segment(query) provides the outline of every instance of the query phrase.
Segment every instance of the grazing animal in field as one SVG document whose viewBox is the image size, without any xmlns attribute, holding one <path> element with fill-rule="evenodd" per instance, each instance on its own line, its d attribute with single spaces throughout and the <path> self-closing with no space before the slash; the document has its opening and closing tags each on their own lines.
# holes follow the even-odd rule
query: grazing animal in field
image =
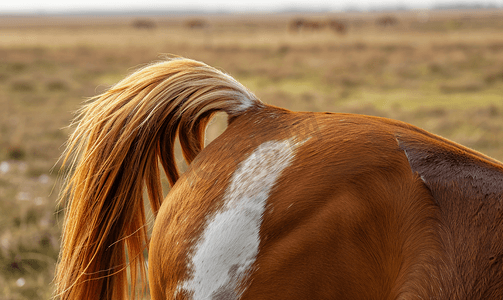
<svg viewBox="0 0 503 300">
<path fill-rule="evenodd" d="M 301 18 L 298 18 L 291 21 L 289 25 L 290 32 L 297 33 L 303 31 L 319 31 L 324 29 L 328 27 L 330 29 L 339 34 L 345 34 L 347 29 L 346 25 L 339 21 L 335 20 L 323 21 L 309 20 Z"/>
<path fill-rule="evenodd" d="M 193 20 L 188 20 L 185 24 L 185 26 L 191 29 L 201 29 L 209 27 L 209 25 L 207 21 L 200 19 L 191 19 Z"/>
<path fill-rule="evenodd" d="M 146 19 L 136 19 L 132 24 L 133 27 L 139 29 L 153 29 L 156 27 L 156 23 L 154 21 Z"/>
<path fill-rule="evenodd" d="M 304 22 L 304 19 L 303 19 L 297 18 L 299 19 L 295 19 L 291 21 L 290 21 L 289 25 L 289 29 L 290 31 L 295 33 L 300 31 Z"/>
<path fill-rule="evenodd" d="M 300 18 L 291 21 L 289 27 L 291 32 L 299 32 L 303 30 L 314 31 L 318 31 L 325 28 L 327 24 L 326 23 L 321 21 L 311 20 Z"/>
<path fill-rule="evenodd" d="M 484 155 L 405 123 L 383 118 L 349 114 L 295 112 L 265 104 L 230 76 L 199 62 L 185 59 L 177 59 L 149 65 L 126 78 L 83 108 L 75 131 L 70 139 L 67 158 L 73 156 L 73 171 L 66 190 L 69 201 L 66 211 L 62 249 L 56 279 L 59 299 L 123 299 L 147 280 L 144 250 L 148 246 L 148 277 L 151 299 L 503 299 L 503 164 Z M 204 129 L 214 113 L 219 111 L 228 113 L 228 128 L 217 138 L 204 148 Z M 148 237 L 143 202 L 145 189 L 156 217 L 150 241 Z M 177 135 L 189 169 L 181 175 L 176 167 L 174 146 Z M 172 187 L 164 201 L 160 180 L 160 162 Z"/>
<path fill-rule="evenodd" d="M 385 17 L 381 17 L 376 20 L 376 25 L 384 27 L 393 26 L 397 25 L 398 24 L 398 20 L 396 17 L 390 16 L 383 16 Z"/>
<path fill-rule="evenodd" d="M 327 22 L 330 29 L 331 29 L 335 32 L 341 34 L 345 34 L 347 29 L 347 26 L 343 23 L 339 21 L 335 20 L 331 20 Z"/>
</svg>

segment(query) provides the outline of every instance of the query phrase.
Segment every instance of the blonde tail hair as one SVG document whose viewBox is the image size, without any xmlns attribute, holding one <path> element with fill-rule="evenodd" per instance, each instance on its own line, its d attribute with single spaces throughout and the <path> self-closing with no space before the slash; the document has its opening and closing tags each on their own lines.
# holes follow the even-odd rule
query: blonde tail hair
<svg viewBox="0 0 503 300">
<path fill-rule="evenodd" d="M 145 184 L 153 213 L 157 213 L 163 198 L 158 161 L 160 161 L 171 185 L 175 183 L 180 175 L 175 162 L 174 149 L 175 138 L 178 134 L 184 158 L 189 164 L 204 147 L 204 134 L 206 126 L 214 113 L 220 111 L 226 112 L 231 117 L 263 105 L 252 93 L 231 77 L 200 62 L 186 59 L 175 59 L 148 66 L 132 74 L 103 94 L 96 97 L 80 111 L 76 129 L 70 138 L 64 160 L 64 166 L 69 164 L 73 172 L 63 192 L 64 197 L 69 199 L 66 210 L 62 246 L 56 274 L 56 297 L 63 299 L 127 299 L 129 294 L 134 298 L 145 289 L 146 273 L 143 251 L 148 245 L 148 240 L 142 194 Z M 141 278 L 142 290 L 137 285 L 137 278 Z M 131 282 L 129 287 L 127 271 L 129 267 Z"/>
</svg>

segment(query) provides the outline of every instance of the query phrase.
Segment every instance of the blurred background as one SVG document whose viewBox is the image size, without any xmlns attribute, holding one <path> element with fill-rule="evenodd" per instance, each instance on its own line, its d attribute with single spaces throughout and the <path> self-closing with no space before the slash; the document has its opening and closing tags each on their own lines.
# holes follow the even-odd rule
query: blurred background
<svg viewBox="0 0 503 300">
<path fill-rule="evenodd" d="M 58 159 L 64 149 L 64 143 L 72 129 L 68 127 L 76 111 L 86 99 L 103 91 L 138 68 L 169 55 L 178 55 L 203 61 L 234 76 L 265 102 L 293 110 L 347 112 L 387 117 L 402 120 L 482 152 L 503 161 L 503 0 L 488 2 L 433 1 L 429 0 L 415 2 L 362 0 L 349 2 L 293 1 L 247 1 L 233 2 L 221 0 L 189 1 L 182 5 L 148 1 L 141 5 L 131 1 L 101 3 L 97 1 L 77 4 L 23 0 L 0 4 L 0 299 L 50 299 L 53 290 L 52 279 L 58 255 L 64 208 L 56 204 L 61 184 Z M 208 130 L 210 140 L 225 128 L 225 120 L 220 115 Z"/>
</svg>

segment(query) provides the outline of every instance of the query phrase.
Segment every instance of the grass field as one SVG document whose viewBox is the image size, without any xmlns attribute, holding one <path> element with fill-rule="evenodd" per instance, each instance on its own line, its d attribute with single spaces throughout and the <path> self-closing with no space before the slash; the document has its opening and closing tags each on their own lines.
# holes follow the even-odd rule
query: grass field
<svg viewBox="0 0 503 300">
<path fill-rule="evenodd" d="M 53 289 L 51 282 L 58 253 L 63 212 L 56 204 L 60 184 L 57 178 L 59 165 L 58 160 L 71 129 L 67 128 L 75 112 L 85 99 L 102 91 L 139 67 L 171 54 L 197 59 L 228 72 L 253 91 L 265 102 L 294 110 L 349 112 L 388 117 L 405 121 L 480 151 L 501 161 L 503 157 L 503 11 L 415 11 L 395 13 L 356 13 L 302 16 L 307 19 L 319 22 L 335 19 L 347 25 L 345 33 L 336 33 L 327 28 L 318 30 L 305 28 L 293 33 L 289 28 L 290 22 L 301 15 L 243 15 L 176 17 L 117 17 L 24 17 L 0 16 L 0 299 L 49 299 Z M 221 118 L 209 130 L 210 140 L 225 127 Z M 383 25 L 378 21 L 388 15 L 395 20 L 393 24 Z M 201 20 L 202 26 L 188 27 L 188 21 Z"/>
</svg>

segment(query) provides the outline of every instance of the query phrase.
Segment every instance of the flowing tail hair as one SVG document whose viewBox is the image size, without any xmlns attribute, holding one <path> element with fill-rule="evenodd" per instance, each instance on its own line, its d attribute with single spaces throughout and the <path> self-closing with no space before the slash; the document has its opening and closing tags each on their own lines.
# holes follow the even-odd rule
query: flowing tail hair
<svg viewBox="0 0 503 300">
<path fill-rule="evenodd" d="M 175 183 L 180 175 L 175 162 L 174 147 L 175 140 L 178 135 L 185 160 L 190 163 L 204 147 L 204 135 L 206 126 L 215 112 L 224 111 L 231 117 L 264 106 L 252 93 L 230 76 L 203 63 L 186 59 L 173 59 L 148 66 L 132 74 L 101 95 L 95 97 L 78 113 L 76 131 L 70 137 L 63 163 L 73 170 L 62 193 L 68 201 L 65 216 L 63 241 L 56 273 L 56 297 L 60 299 L 127 299 L 129 294 L 134 298 L 145 291 L 146 267 L 143 252 L 148 245 L 148 239 L 143 201 L 143 192 L 145 185 L 152 210 L 156 214 L 160 207 L 163 197 L 160 177 L 159 160 L 171 185 Z M 138 285 L 138 277 L 143 284 Z"/>
</svg>

